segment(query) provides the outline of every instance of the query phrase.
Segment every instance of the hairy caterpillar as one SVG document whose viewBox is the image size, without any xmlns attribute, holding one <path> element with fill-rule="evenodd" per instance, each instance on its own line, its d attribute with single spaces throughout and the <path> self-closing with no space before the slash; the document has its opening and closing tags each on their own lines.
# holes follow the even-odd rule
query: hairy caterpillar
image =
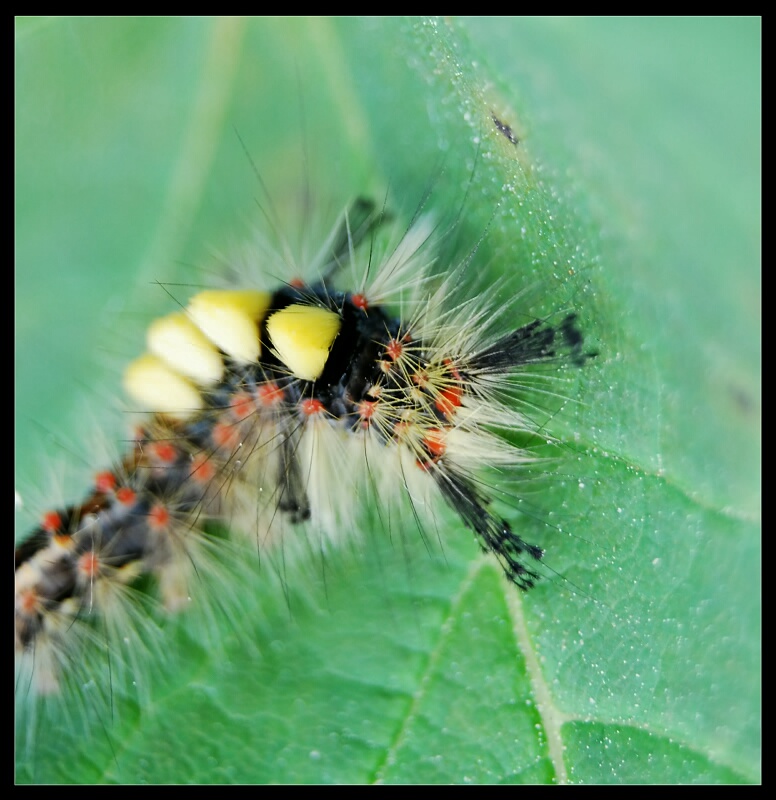
<svg viewBox="0 0 776 800">
<path fill-rule="evenodd" d="M 244 629 L 245 592 L 285 574 L 286 564 L 311 562 L 309 573 L 325 579 L 335 550 L 368 549 L 380 539 L 395 543 L 418 538 L 446 552 L 450 508 L 519 588 L 529 589 L 537 578 L 542 551 L 491 504 L 521 490 L 498 486 L 499 476 L 533 457 L 514 436 L 524 432 L 533 447 L 536 405 L 551 401 L 561 367 L 581 365 L 587 359 L 575 315 L 565 310 L 554 319 L 526 321 L 518 297 L 495 302 L 497 287 L 470 294 L 473 249 L 451 262 L 443 243 L 452 229 L 420 212 L 402 233 L 379 205 L 361 199 L 349 206 L 315 253 L 294 264 L 299 270 L 278 286 L 276 275 L 287 268 L 280 248 L 254 247 L 253 288 L 194 291 L 176 310 L 147 326 L 148 353 L 129 364 L 124 379 L 140 424 L 114 464 L 103 464 L 84 500 L 47 510 L 36 530 L 17 548 L 16 633 L 20 657 L 17 697 L 31 700 L 42 725 L 61 697 L 81 697 L 83 725 L 104 729 L 110 761 L 123 781 L 122 759 L 111 755 L 114 725 L 125 724 L 126 711 L 113 723 L 114 689 L 131 683 L 145 707 L 156 682 L 169 682 L 188 695 L 179 660 L 169 655 L 172 676 L 157 675 L 160 658 L 176 642 L 151 606 L 156 596 L 170 612 L 197 605 L 191 617 L 202 647 L 209 647 L 209 620 L 219 616 Z M 236 553 L 212 527 L 216 524 L 247 535 L 248 548 Z M 284 588 L 298 594 L 300 572 Z M 371 515 L 374 534 L 361 530 Z"/>
<path fill-rule="evenodd" d="M 129 603 L 128 587 L 145 575 L 156 579 L 165 607 L 173 611 L 187 605 L 209 553 L 206 524 L 215 520 L 250 534 L 258 551 L 274 547 L 293 551 L 312 535 L 322 552 L 351 535 L 358 524 L 354 504 L 376 505 L 385 519 L 404 506 L 422 533 L 436 494 L 454 509 L 485 550 L 496 556 L 508 579 L 524 590 L 534 585 L 542 549 L 523 540 L 505 519 L 491 509 L 492 497 L 478 475 L 484 467 L 525 462 L 530 453 L 505 441 L 502 433 L 531 432 L 531 420 L 513 408 L 524 371 L 533 366 L 584 363 L 586 356 L 574 313 L 556 323 L 536 320 L 494 335 L 512 309 L 494 310 L 487 297 L 451 306 L 461 268 L 451 270 L 432 287 L 435 231 L 429 219 L 420 216 L 397 244 L 378 257 L 373 231 L 383 222 L 383 211 L 362 198 L 347 211 L 308 268 L 313 279 L 296 277 L 275 290 L 208 290 L 195 295 L 185 309 L 155 321 L 148 329 L 148 352 L 126 368 L 125 383 L 131 396 L 150 413 L 123 459 L 97 474 L 92 489 L 81 503 L 49 511 L 16 552 L 16 645 L 23 658 L 34 661 L 37 691 L 56 692 L 61 671 L 69 670 L 70 642 L 83 637 L 73 630 L 92 614 L 115 614 L 114 606 Z M 341 271 L 358 276 L 355 291 L 336 289 Z M 401 317 L 387 305 L 400 300 Z"/>
<path fill-rule="evenodd" d="M 539 426 L 560 440 L 559 461 L 535 465 L 536 484 L 521 471 L 501 470 L 487 486 L 518 489 L 519 507 L 498 506 L 523 538 L 547 550 L 540 571 L 552 566 L 601 604 L 569 591 L 567 581 L 543 580 L 526 595 L 512 590 L 491 558 L 478 557 L 473 537 L 440 502 L 440 535 L 423 544 L 414 526 L 392 525 L 357 548 L 311 554 L 308 573 L 263 568 L 244 579 L 223 569 L 217 582 L 232 607 L 219 637 L 206 633 L 196 611 L 171 616 L 160 639 L 142 608 L 131 622 L 141 670 L 136 676 L 105 671 L 106 656 L 77 664 L 82 678 L 46 703 L 46 711 L 68 698 L 69 716 L 44 715 L 30 734 L 25 708 L 18 718 L 17 773 L 19 781 L 542 782 L 756 781 L 760 773 L 758 383 L 758 20 L 648 23 L 516 18 L 429 20 L 18 18 L 16 47 L 17 483 L 24 506 L 20 534 L 37 525 L 39 511 L 82 500 L 92 472 L 126 452 L 122 414 L 100 412 L 120 396 L 120 368 L 143 350 L 140 340 L 164 293 L 150 281 L 186 283 L 169 289 L 180 304 L 213 283 L 174 265 L 205 264 L 209 245 L 224 246 L 251 212 L 253 188 L 235 151 L 234 128 L 246 139 L 274 193 L 299 177 L 299 86 L 302 82 L 314 197 L 333 199 L 327 225 L 357 192 L 378 198 L 390 186 L 390 206 L 407 223 L 432 165 L 443 161 L 449 184 L 432 199 L 436 208 L 458 205 L 466 188 L 472 140 L 492 127 L 491 112 L 515 132 L 516 148 L 502 131 L 486 142 L 463 219 L 460 256 L 478 240 L 506 185 L 512 186 L 470 272 L 491 268 L 486 287 L 504 270 L 520 268 L 515 290 L 536 289 L 513 307 L 542 320 L 579 307 L 584 332 L 607 344 L 594 369 L 568 371 L 555 390 L 575 402 L 532 414 Z M 569 267 L 586 275 L 584 295 L 570 300 L 572 282 L 560 284 Z M 121 698 L 132 677 L 144 695 L 137 712 Z M 59 490 L 44 470 L 52 461 L 72 487 Z M 300 205 L 281 216 L 287 232 L 305 218 Z M 106 430 L 112 453 L 96 448 L 91 429 Z M 99 686 L 112 702 L 90 700 Z M 208 147 L 222 129 L 215 161 Z M 100 362 L 118 373 L 101 380 Z M 283 269 L 270 288 L 296 273 Z M 207 116 L 191 113 L 205 97 Z M 199 580 L 196 604 L 211 582 Z M 734 115 L 719 103 L 735 97 Z M 248 635 L 231 643 L 230 628 Z"/>
<path fill-rule="evenodd" d="M 54 681 L 73 683 L 68 688 L 62 687 L 61 693 L 80 692 L 85 696 L 85 703 L 89 703 L 89 675 L 100 687 L 105 695 L 113 691 L 112 686 L 119 686 L 122 682 L 117 675 L 135 672 L 135 659 L 139 668 L 137 680 L 141 687 L 157 679 L 148 665 L 154 665 L 158 650 L 167 649 L 167 644 L 159 644 L 163 639 L 159 637 L 153 623 L 149 623 L 146 618 L 145 599 L 139 599 L 140 605 L 132 603 L 128 606 L 129 610 L 123 617 L 118 613 L 108 613 L 106 619 L 115 630 L 110 631 L 81 624 L 68 625 L 66 620 L 67 644 L 62 654 L 68 666 L 64 674 L 60 668 L 55 668 L 50 671 L 52 690 Z M 483 273 L 488 267 L 488 258 L 471 259 L 472 249 L 476 247 L 476 237 L 474 241 L 470 238 L 458 247 L 457 259 L 442 259 L 443 248 L 438 241 L 425 241 L 422 235 L 417 234 L 416 244 L 424 244 L 418 250 L 424 260 L 436 261 L 428 274 L 431 279 L 425 287 L 416 285 L 414 294 L 422 296 L 425 290 L 431 296 L 441 296 L 446 292 L 450 295 L 446 298 L 449 308 L 457 308 L 463 300 L 469 299 L 471 309 L 476 305 L 476 299 L 482 286 L 488 286 L 491 279 L 483 274 L 479 286 L 472 287 L 470 282 L 458 296 L 456 281 L 452 274 L 445 285 L 445 292 L 441 292 L 440 285 L 444 283 L 446 273 L 458 273 L 463 277 L 475 275 L 483 264 Z M 395 542 L 392 546 L 400 552 L 403 545 L 399 537 L 409 540 L 421 539 L 420 531 L 425 531 L 430 549 L 447 553 L 449 546 L 447 542 L 448 526 L 456 526 L 464 530 L 454 515 L 442 516 L 445 504 L 440 498 L 437 489 L 432 493 L 438 508 L 432 515 L 436 524 L 419 526 L 412 515 L 412 502 L 420 511 L 425 500 L 422 490 L 415 489 L 409 496 L 411 504 L 403 510 L 409 513 L 409 524 L 404 524 L 394 512 L 383 517 L 378 528 L 380 533 L 389 535 L 380 537 Z M 386 472 L 393 473 L 394 479 L 385 483 L 391 496 L 382 498 L 382 507 L 389 508 L 399 498 L 405 496 L 406 489 L 402 477 L 398 478 L 394 458 L 395 454 L 388 447 L 380 446 L 377 458 L 371 457 L 368 463 L 369 470 L 364 469 L 363 473 L 370 476 L 372 481 L 383 480 Z M 218 580 L 211 580 L 211 572 L 203 566 L 209 566 L 211 557 L 216 557 L 216 550 L 224 551 L 224 542 L 219 540 L 210 547 L 211 541 L 204 538 L 195 543 L 193 536 L 189 544 L 208 548 L 206 552 L 200 553 L 200 560 L 193 572 L 196 582 L 195 591 L 192 596 L 194 603 L 199 603 L 211 584 L 227 586 L 230 573 L 224 570 L 218 571 L 212 576 Z M 317 530 L 309 538 L 304 532 L 311 529 L 290 522 L 290 513 L 284 513 L 282 521 L 287 529 L 293 531 L 302 542 L 301 547 L 308 550 L 314 565 L 310 572 L 326 577 L 326 572 L 332 569 L 333 553 L 322 550 L 320 534 Z M 32 658 L 30 676 L 24 673 L 19 681 L 17 694 L 24 695 L 40 690 L 45 690 L 49 682 L 45 661 Z M 354 278 L 349 273 L 347 262 L 337 276 L 339 283 L 338 288 L 344 291 L 358 289 L 364 273 L 364 265 L 369 259 L 373 239 L 370 234 L 361 244 L 359 255 L 361 273 Z M 272 569 L 264 569 L 260 577 L 262 582 L 276 572 L 282 575 L 284 567 L 283 560 L 286 554 L 292 554 L 293 548 L 288 537 L 280 537 L 281 546 L 274 551 L 280 553 L 277 564 L 272 564 Z M 273 291 L 297 274 L 292 271 L 272 265 L 267 268 L 270 279 L 261 288 Z M 547 327 L 559 326 L 574 307 L 573 303 L 559 303 L 554 299 L 548 303 L 549 308 L 561 309 L 556 316 L 547 317 Z M 548 394 L 531 400 L 539 404 L 539 410 L 528 409 L 528 414 L 535 419 L 537 427 L 545 426 L 552 414 L 551 409 L 543 409 Z M 531 321 L 528 303 L 524 310 L 522 300 L 518 299 L 509 304 L 509 308 L 520 312 L 518 323 L 513 325 L 514 330 Z M 409 463 L 404 470 L 413 482 L 423 484 L 427 476 L 416 465 L 417 458 L 409 456 Z M 412 319 L 414 315 L 408 299 L 396 298 L 395 309 L 390 313 L 398 314 L 405 319 Z M 500 474 L 510 472 L 508 463 L 495 465 L 489 460 L 491 474 L 488 484 L 482 483 L 477 485 L 493 490 L 493 486 L 490 482 Z M 191 295 L 197 293 L 197 289 L 173 288 L 172 292 L 175 300 L 185 308 Z M 501 307 L 506 291 L 499 295 L 495 293 L 479 298 L 484 306 Z M 387 254 L 396 246 L 397 236 L 380 256 L 374 255 L 371 268 L 373 276 L 379 265 L 385 263 Z M 257 547 L 251 547 L 247 561 L 259 563 L 259 554 L 264 564 L 269 557 L 270 547 L 257 554 Z M 104 457 L 91 457 L 91 469 L 110 468 L 111 460 Z M 303 265 L 308 269 L 302 276 L 310 283 L 314 283 L 320 276 L 310 269 L 312 261 L 306 260 Z M 130 407 L 152 411 L 163 406 L 160 402 L 135 403 Z M 253 543 L 260 527 L 254 521 L 246 527 Z M 539 566 L 529 554 L 524 563 L 526 569 L 536 570 Z M 434 239 L 441 239 L 450 231 L 447 227 L 439 225 Z M 83 502 L 84 495 L 68 494 L 66 503 Z M 503 507 L 499 514 L 508 514 L 512 525 L 521 518 Z M 122 652 L 127 630 L 135 631 L 137 635 L 131 635 L 127 652 Z M 399 218 L 396 228 L 401 229 L 407 226 L 410 214 Z M 170 605 L 175 606 L 175 597 L 183 597 L 184 593 L 179 590 L 170 592 Z M 556 364 L 546 363 L 545 375 L 556 375 Z M 356 513 L 356 506 L 366 505 L 363 497 L 358 497 L 353 510 L 348 512 L 349 516 Z M 354 229 L 358 212 L 357 207 L 349 215 L 351 219 L 350 228 Z M 482 235 L 483 226 L 478 222 L 472 225 L 476 236 Z M 87 658 L 78 657 L 82 643 L 86 646 L 83 652 L 93 654 Z M 107 711 L 108 706 L 102 703 L 103 717 L 112 717 L 112 701 L 111 712 Z M 123 445 L 124 452 L 118 455 L 116 463 L 131 449 L 131 445 Z M 539 311 L 534 311 L 533 315 L 541 319 L 547 311 L 546 307 Z M 442 444 L 431 439 L 429 443 L 438 451 Z M 101 666 L 95 665 L 94 660 L 95 644 Z M 344 549 L 356 546 L 347 544 L 350 539 L 349 535 L 345 536 Z M 390 453 L 391 464 L 382 462 L 386 453 Z M 558 391 L 565 397 L 571 395 L 562 386 Z M 363 451 L 359 455 L 359 464 L 366 464 Z M 499 322 L 504 323 L 507 311 L 503 311 Z M 67 507 L 52 500 L 54 508 Z M 337 530 L 345 535 L 344 526 L 336 525 Z M 470 533 L 459 537 L 464 541 L 470 540 Z M 128 346 L 126 354 L 127 359 L 134 354 Z M 500 493 L 503 499 L 508 491 L 505 487 Z M 34 508 L 24 493 L 28 508 Z M 153 652 L 149 653 L 136 652 L 144 648 Z M 520 260 L 515 262 L 515 269 L 524 262 Z M 115 583 L 117 587 L 123 592 L 123 584 Z M 518 482 L 512 474 L 511 479 L 517 487 Z M 157 592 L 152 588 L 150 596 L 155 597 Z M 425 221 L 427 228 L 433 227 L 431 222 Z M 529 278 L 523 284 L 532 282 L 536 278 Z M 98 614 L 90 614 L 90 619 L 97 618 Z M 452 399 L 455 399 L 455 386 L 453 386 Z M 533 542 L 538 540 L 528 537 L 526 541 Z M 278 605 L 284 606 L 282 595 Z M 113 606 L 114 612 L 118 612 L 119 606 Z M 144 598 L 150 595 L 141 595 L 134 598 Z M 341 225 L 334 230 L 343 231 Z M 493 341 L 498 338 L 494 330 Z M 255 511 L 256 505 L 255 499 L 252 505 Z M 505 138 L 504 144 L 511 146 Z M 293 587 L 293 582 L 289 580 L 289 586 Z M 349 262 L 349 255 L 343 261 Z M 502 325 L 502 335 L 506 326 Z M 567 347 L 567 351 L 571 351 L 573 347 Z M 471 168 L 466 165 L 465 172 Z M 395 281 L 401 285 L 404 281 Z M 520 534 L 521 528 L 515 528 Z M 512 456 L 517 451 L 511 450 Z M 486 215 L 491 212 L 487 208 Z M 511 398 L 510 403 L 517 399 Z M 467 326 L 461 325 L 462 330 Z M 109 647 L 103 645 L 107 642 Z"/>
</svg>

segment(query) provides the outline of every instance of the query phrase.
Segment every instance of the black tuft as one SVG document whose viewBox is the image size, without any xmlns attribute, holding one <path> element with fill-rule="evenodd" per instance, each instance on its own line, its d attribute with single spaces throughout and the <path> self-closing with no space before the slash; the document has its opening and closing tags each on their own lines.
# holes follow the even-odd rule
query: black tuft
<svg viewBox="0 0 776 800">
<path fill-rule="evenodd" d="M 531 589 L 540 576 L 526 565 L 527 557 L 538 561 L 544 556 L 541 548 L 526 542 L 514 532 L 506 521 L 492 514 L 487 508 L 488 501 L 474 486 L 471 481 L 441 465 L 433 473 L 440 489 L 447 502 L 461 517 L 466 525 L 476 533 L 483 551 L 493 553 L 501 565 L 508 579 L 524 590 Z"/>
<path fill-rule="evenodd" d="M 524 365 L 546 361 L 567 360 L 577 366 L 583 366 L 587 360 L 597 354 L 593 352 L 587 353 L 583 352 L 584 338 L 576 323 L 576 314 L 568 314 L 558 326 L 544 324 L 538 319 L 506 335 L 474 356 L 469 362 L 469 368 L 474 371 L 497 372 L 507 372 Z"/>
</svg>

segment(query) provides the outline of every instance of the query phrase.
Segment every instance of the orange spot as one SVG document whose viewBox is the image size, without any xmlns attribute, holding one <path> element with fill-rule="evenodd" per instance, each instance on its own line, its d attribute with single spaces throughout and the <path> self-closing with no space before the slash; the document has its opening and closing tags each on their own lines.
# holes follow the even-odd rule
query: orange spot
<svg viewBox="0 0 776 800">
<path fill-rule="evenodd" d="M 85 576 L 90 578 L 98 575 L 100 566 L 99 558 L 92 550 L 80 556 L 77 566 L 79 571 Z"/>
<path fill-rule="evenodd" d="M 231 423 L 220 422 L 213 426 L 212 435 L 212 440 L 216 446 L 232 450 L 239 445 L 241 439 L 239 430 Z"/>
<path fill-rule="evenodd" d="M 171 514 L 166 507 L 158 504 L 153 506 L 149 513 L 149 525 L 157 530 L 165 527 L 169 524 Z"/>
<path fill-rule="evenodd" d="M 461 376 L 459 371 L 452 359 L 448 358 L 443 362 L 456 381 L 461 382 Z"/>
<path fill-rule="evenodd" d="M 274 382 L 268 382 L 258 387 L 257 391 L 260 401 L 264 406 L 269 407 L 279 404 L 283 401 L 284 397 L 283 390 Z"/>
<path fill-rule="evenodd" d="M 423 445 L 428 452 L 435 460 L 440 458 L 446 453 L 446 445 L 444 432 L 438 429 L 430 429 L 422 440 Z"/>
<path fill-rule="evenodd" d="M 424 370 L 419 372 L 413 373 L 412 378 L 413 383 L 422 388 L 427 388 L 429 384 L 429 380 L 428 375 Z"/>
<path fill-rule="evenodd" d="M 108 471 L 104 471 L 96 474 L 95 479 L 95 486 L 98 492 L 105 494 L 114 491 L 117 481 L 116 476 L 112 473 Z"/>
<path fill-rule="evenodd" d="M 205 484 L 211 481 L 215 475 L 215 468 L 212 463 L 204 453 L 200 453 L 193 458 L 191 475 L 194 480 L 201 484 Z"/>
<path fill-rule="evenodd" d="M 54 511 L 44 513 L 41 525 L 45 531 L 51 534 L 55 534 L 60 530 L 62 523 L 61 517 L 58 512 Z"/>
<path fill-rule="evenodd" d="M 393 339 L 386 345 L 385 349 L 386 353 L 391 360 L 395 362 L 401 357 L 404 351 L 404 345 L 395 339 Z"/>
<path fill-rule="evenodd" d="M 369 305 L 367 298 L 361 294 L 353 294 L 351 297 L 351 301 L 354 306 L 362 310 L 366 311 Z"/>
<path fill-rule="evenodd" d="M 134 503 L 136 499 L 136 495 L 135 491 L 128 487 L 121 487 L 116 493 L 116 497 L 119 502 L 124 505 L 130 505 Z"/>
<path fill-rule="evenodd" d="M 72 537 L 70 533 L 63 532 L 59 532 L 54 535 L 53 539 L 56 544 L 61 547 L 70 547 L 73 543 Z"/>
<path fill-rule="evenodd" d="M 19 592 L 17 603 L 19 609 L 25 614 L 31 616 L 38 612 L 39 600 L 37 592 L 32 588 L 28 588 Z"/>
<path fill-rule="evenodd" d="M 375 414 L 376 408 L 376 402 L 372 401 L 361 401 L 358 405 L 358 411 L 360 416 L 364 419 L 369 419 Z"/>
<path fill-rule="evenodd" d="M 324 406 L 322 402 L 313 398 L 301 400 L 300 406 L 302 413 L 308 416 L 312 416 L 324 412 Z"/>
<path fill-rule="evenodd" d="M 294 278 L 289 281 L 289 286 L 295 288 L 302 288 L 305 286 L 305 282 L 300 278 Z"/>
<path fill-rule="evenodd" d="M 253 397 L 246 392 L 239 392 L 234 397 L 231 404 L 231 410 L 233 415 L 237 421 L 243 421 L 252 415 L 255 411 L 255 403 Z"/>
<path fill-rule="evenodd" d="M 177 448 L 169 442 L 163 441 L 158 441 L 151 444 L 149 448 L 152 455 L 158 460 L 163 463 L 170 464 L 174 462 L 178 453 Z"/>
<path fill-rule="evenodd" d="M 368 428 L 370 424 L 371 419 L 376 412 L 377 402 L 364 400 L 358 404 L 357 408 L 361 421 L 362 428 Z"/>
<path fill-rule="evenodd" d="M 447 416 L 451 416 L 455 413 L 455 409 L 461 406 L 462 402 L 461 400 L 463 392 L 461 386 L 450 386 L 440 392 L 435 402 L 436 407 L 439 411 Z"/>
<path fill-rule="evenodd" d="M 439 461 L 446 451 L 445 431 L 438 429 L 429 429 L 423 437 L 421 441 L 422 446 L 427 452 L 430 458 L 426 459 L 418 458 L 415 463 L 419 468 L 425 471 L 430 471 Z"/>
</svg>

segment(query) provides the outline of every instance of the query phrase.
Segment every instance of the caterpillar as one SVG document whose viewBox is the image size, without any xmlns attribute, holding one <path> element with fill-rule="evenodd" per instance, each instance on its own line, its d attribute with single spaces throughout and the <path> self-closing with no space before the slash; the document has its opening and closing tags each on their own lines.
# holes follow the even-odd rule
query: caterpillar
<svg viewBox="0 0 776 800">
<path fill-rule="evenodd" d="M 546 448 L 507 433 L 506 439 L 554 460 L 486 468 L 478 479 L 493 499 L 490 508 L 546 555 L 527 565 L 543 576 L 528 593 L 513 590 L 495 558 L 477 552 L 476 539 L 435 491 L 431 525 L 380 517 L 323 553 L 309 522 L 286 525 L 311 551 L 290 565 L 290 538 L 258 551 L 253 530 L 235 558 L 217 520 L 208 520 L 188 611 L 168 615 L 137 591 L 124 619 L 107 613 L 73 625 L 57 693 L 22 707 L 17 716 L 17 780 L 40 782 L 458 782 L 755 781 L 759 773 L 757 537 L 757 391 L 756 302 L 757 228 L 757 109 L 741 86 L 757 90 L 756 59 L 704 59 L 731 31 L 550 23 L 540 20 L 336 20 L 113 20 L 21 18 L 17 47 L 17 461 L 21 534 L 38 527 L 41 511 L 83 503 L 94 470 L 118 465 L 133 445 L 120 440 L 121 414 L 100 411 L 122 397 L 120 376 L 103 383 L 94 361 L 120 368 L 144 351 L 139 339 L 163 300 L 171 312 L 214 282 L 191 277 L 190 266 L 252 211 L 243 158 L 233 159 L 235 126 L 262 158 L 262 172 L 275 193 L 298 179 L 298 78 L 322 171 L 310 170 L 315 198 L 332 198 L 335 213 L 360 192 L 378 198 L 386 185 L 403 229 L 433 165 L 443 158 L 450 187 L 428 205 L 449 208 L 467 187 L 471 141 L 487 136 L 460 230 L 458 258 L 445 260 L 438 242 L 426 250 L 452 269 L 481 235 L 496 204 L 501 209 L 466 273 L 489 272 L 480 289 L 505 274 L 516 295 L 506 316 L 516 328 L 534 318 L 557 324 L 575 309 L 587 343 L 599 333 L 608 355 L 582 371 L 538 363 L 524 371 L 543 372 L 558 401 L 529 387 L 511 400 L 557 443 Z M 751 158 L 720 177 L 731 136 L 698 136 L 689 117 L 653 90 L 645 124 L 643 91 L 660 89 L 661 68 L 688 77 L 687 91 L 712 118 L 723 118 L 698 95 L 699 75 L 653 56 L 661 48 L 718 67 L 706 77 L 737 98 L 735 131 L 747 133 L 737 150 Z M 271 278 L 239 283 L 274 291 L 299 271 L 260 262 Z M 35 693 L 41 674 L 35 666 L 17 685 L 17 699 Z M 305 219 L 299 203 L 281 215 L 286 232 Z M 200 166 L 199 179 L 176 182 L 175 164 Z M 612 103 L 612 75 L 618 78 L 616 118 L 595 111 Z M 722 217 L 701 213 L 696 198 L 708 198 Z M 505 290 L 486 304 L 496 308 L 511 299 Z M 210 632 L 210 609 L 222 624 L 218 637 Z M 729 203 L 714 202 L 713 177 Z M 218 37 L 227 24 L 244 37 Z M 343 291 L 359 285 L 340 273 Z M 127 670 L 134 648 L 139 671 Z"/>
<path fill-rule="evenodd" d="M 385 210 L 361 197 L 347 209 L 309 266 L 307 276 L 294 276 L 275 288 L 201 290 L 181 309 L 149 325 L 146 353 L 126 367 L 124 381 L 128 394 L 147 414 L 121 460 L 97 473 L 84 501 L 45 512 L 37 528 L 16 548 L 16 653 L 34 665 L 35 689 L 42 694 L 56 692 L 73 656 L 70 643 L 90 636 L 76 631 L 94 616 L 116 614 L 115 606 L 133 602 L 133 584 L 152 577 L 168 611 L 186 606 L 213 547 L 207 525 L 217 522 L 250 535 L 257 551 L 293 551 L 312 538 L 322 553 L 351 535 L 356 524 L 353 504 L 378 505 L 382 515 L 412 520 L 422 530 L 438 497 L 455 511 L 483 549 L 497 559 L 507 579 L 524 591 L 534 586 L 543 549 L 524 540 L 492 506 L 492 496 L 479 477 L 484 468 L 525 462 L 530 453 L 504 439 L 504 433 L 532 432 L 531 421 L 511 403 L 527 369 L 565 364 L 580 366 L 589 358 L 574 312 L 555 322 L 536 319 L 496 335 L 511 306 L 494 311 L 487 295 L 451 306 L 462 265 L 434 278 L 437 232 L 430 217 L 420 215 L 393 248 L 378 255 L 377 231 L 387 223 Z M 349 272 L 355 288 L 338 288 Z"/>
</svg>

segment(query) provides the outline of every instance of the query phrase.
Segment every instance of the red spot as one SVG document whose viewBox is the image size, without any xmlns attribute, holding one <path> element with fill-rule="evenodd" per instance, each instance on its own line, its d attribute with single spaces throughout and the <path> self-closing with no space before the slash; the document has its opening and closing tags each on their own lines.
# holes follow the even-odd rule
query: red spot
<svg viewBox="0 0 776 800">
<path fill-rule="evenodd" d="M 311 398 L 300 401 L 300 408 L 303 414 L 307 416 L 312 416 L 321 413 L 325 410 L 322 402 L 314 398 Z"/>
<path fill-rule="evenodd" d="M 444 432 L 438 429 L 432 429 L 427 432 L 422 441 L 423 445 L 430 455 L 435 459 L 441 458 L 446 453 L 446 445 Z"/>
<path fill-rule="evenodd" d="M 151 455 L 159 461 L 166 464 L 171 464 L 176 460 L 178 453 L 177 448 L 169 442 L 165 441 L 156 441 L 151 444 L 149 448 Z"/>
<path fill-rule="evenodd" d="M 149 524 L 152 528 L 159 529 L 165 528 L 169 523 L 171 515 L 167 508 L 158 504 L 152 507 L 149 513 Z"/>
<path fill-rule="evenodd" d="M 305 282 L 300 278 L 294 278 L 289 281 L 289 286 L 297 289 L 305 287 Z"/>
<path fill-rule="evenodd" d="M 422 388 L 428 387 L 429 381 L 428 374 L 424 371 L 414 373 L 411 377 L 412 381 L 418 386 Z"/>
<path fill-rule="evenodd" d="M 401 357 L 404 351 L 404 347 L 403 343 L 393 338 L 386 346 L 385 349 L 386 353 L 391 360 L 395 362 Z"/>
<path fill-rule="evenodd" d="M 443 362 L 456 381 L 461 382 L 461 376 L 459 371 L 452 359 L 447 358 Z"/>
<path fill-rule="evenodd" d="M 231 423 L 220 422 L 213 426 L 212 435 L 212 440 L 216 446 L 232 450 L 239 446 L 241 439 L 239 430 Z"/>
<path fill-rule="evenodd" d="M 354 306 L 359 309 L 366 311 L 369 305 L 367 298 L 362 294 L 352 294 L 351 297 L 351 301 Z"/>
<path fill-rule="evenodd" d="M 200 453 L 193 458 L 191 476 L 196 482 L 203 484 L 209 483 L 215 475 L 215 468 L 212 463 L 204 453 Z"/>
<path fill-rule="evenodd" d="M 80 556 L 77 566 L 82 575 L 89 578 L 94 577 L 99 574 L 100 562 L 99 557 L 92 551 L 91 551 Z"/>
<path fill-rule="evenodd" d="M 356 406 L 361 420 L 362 427 L 367 428 L 369 427 L 371 419 L 376 412 L 377 402 L 363 400 Z"/>
<path fill-rule="evenodd" d="M 258 387 L 257 392 L 262 405 L 269 407 L 282 403 L 284 399 L 284 391 L 274 382 L 268 382 Z"/>
<path fill-rule="evenodd" d="M 461 386 L 450 386 L 440 392 L 435 402 L 435 406 L 439 411 L 447 416 L 451 416 L 455 413 L 455 409 L 461 406 L 462 402 L 461 400 L 463 392 Z"/>
<path fill-rule="evenodd" d="M 439 461 L 446 451 L 445 431 L 438 429 L 429 429 L 421 441 L 423 447 L 431 458 L 425 459 L 418 458 L 416 463 L 419 468 L 425 471 L 430 471 Z"/>
<path fill-rule="evenodd" d="M 61 517 L 58 512 L 54 511 L 44 513 L 41 525 L 45 531 L 51 534 L 54 534 L 59 532 L 62 525 Z"/>
<path fill-rule="evenodd" d="M 255 412 L 256 408 L 254 400 L 252 396 L 246 392 L 239 392 L 234 397 L 231 404 L 231 410 L 233 415 L 237 421 L 242 421 L 248 418 Z"/>
<path fill-rule="evenodd" d="M 37 592 L 32 588 L 28 588 L 19 592 L 17 603 L 19 610 L 25 614 L 31 616 L 38 612 L 39 599 Z"/>
<path fill-rule="evenodd" d="M 123 505 L 128 506 L 133 504 L 136 499 L 136 495 L 135 491 L 128 487 L 121 487 L 116 493 L 117 500 Z"/>
<path fill-rule="evenodd" d="M 104 471 L 96 474 L 95 479 L 95 486 L 98 492 L 105 494 L 112 492 L 115 489 L 117 481 L 116 477 L 111 471 Z"/>
</svg>

